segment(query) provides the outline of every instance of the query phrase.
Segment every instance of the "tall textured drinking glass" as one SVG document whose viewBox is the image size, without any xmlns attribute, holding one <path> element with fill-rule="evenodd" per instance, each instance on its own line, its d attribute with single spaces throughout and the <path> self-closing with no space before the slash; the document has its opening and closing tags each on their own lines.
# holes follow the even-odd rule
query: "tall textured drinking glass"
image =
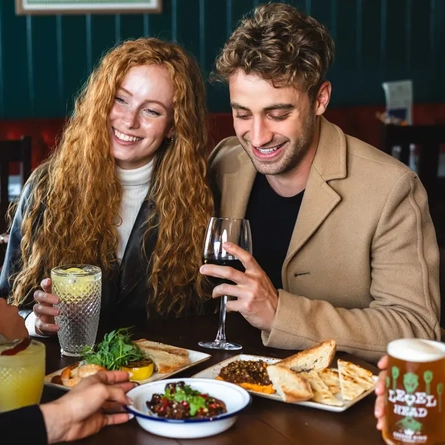
<svg viewBox="0 0 445 445">
<path fill-rule="evenodd" d="M 51 270 L 52 292 L 59 297 L 60 302 L 57 306 L 60 310 L 60 314 L 55 317 L 55 321 L 60 327 L 58 335 L 62 355 L 77 357 L 81 356 L 86 345 L 93 347 L 96 339 L 100 315 L 101 299 L 101 270 L 98 266 L 86 265 L 67 265 L 55 267 Z"/>
<path fill-rule="evenodd" d="M 45 371 L 45 344 L 32 340 L 30 344 L 23 350 L 13 355 L 4 355 L 9 351 L 19 342 L 0 344 L 0 412 L 8 411 L 30 405 L 39 403 L 43 391 Z"/>
<path fill-rule="evenodd" d="M 245 271 L 244 267 L 240 260 L 227 252 L 221 245 L 225 242 L 231 242 L 239 246 L 250 253 L 252 253 L 252 241 L 249 221 L 245 219 L 223 218 L 212 217 L 209 222 L 206 232 L 203 259 L 204 264 L 213 264 L 225 266 L 229 266 L 240 271 Z M 220 302 L 219 326 L 215 340 L 206 342 L 200 341 L 199 345 L 206 348 L 229 350 L 240 350 L 242 346 L 235 343 L 227 342 L 226 335 L 226 311 L 227 295 L 221 297 Z"/>
</svg>

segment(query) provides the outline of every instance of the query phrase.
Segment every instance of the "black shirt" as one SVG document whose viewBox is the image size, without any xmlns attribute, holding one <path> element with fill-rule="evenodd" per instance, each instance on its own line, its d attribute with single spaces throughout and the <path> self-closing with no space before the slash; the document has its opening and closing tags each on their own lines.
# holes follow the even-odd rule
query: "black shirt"
<svg viewBox="0 0 445 445">
<path fill-rule="evenodd" d="M 257 173 L 250 196 L 245 217 L 250 223 L 252 235 L 253 256 L 268 276 L 277 290 L 282 287 L 281 270 L 289 245 L 303 197 L 304 191 L 292 197 L 283 197 L 277 194 L 269 184 L 265 175 Z"/>
</svg>

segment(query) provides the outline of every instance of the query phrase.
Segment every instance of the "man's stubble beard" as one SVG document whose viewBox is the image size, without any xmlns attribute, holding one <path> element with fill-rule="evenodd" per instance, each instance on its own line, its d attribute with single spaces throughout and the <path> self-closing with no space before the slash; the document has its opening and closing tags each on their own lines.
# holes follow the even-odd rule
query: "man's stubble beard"
<svg viewBox="0 0 445 445">
<path fill-rule="evenodd" d="M 250 143 L 244 139 L 243 139 L 241 144 L 257 171 L 262 174 L 269 175 L 275 175 L 284 174 L 295 169 L 302 161 L 305 157 L 311 145 L 315 129 L 315 116 L 311 114 L 305 122 L 303 129 L 302 136 L 297 139 L 292 146 L 285 149 L 284 156 L 277 163 L 273 162 L 269 163 L 259 161 L 248 147 L 252 147 Z"/>
</svg>

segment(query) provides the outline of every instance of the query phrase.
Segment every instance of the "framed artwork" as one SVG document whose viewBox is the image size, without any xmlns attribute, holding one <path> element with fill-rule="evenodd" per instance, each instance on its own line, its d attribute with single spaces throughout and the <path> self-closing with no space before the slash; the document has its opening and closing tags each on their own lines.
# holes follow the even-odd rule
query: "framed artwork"
<svg viewBox="0 0 445 445">
<path fill-rule="evenodd" d="M 33 14 L 47 15 L 56 14 L 119 14 L 142 13 L 158 13 L 162 12 L 162 0 L 16 0 L 16 13 L 20 15 Z"/>
</svg>

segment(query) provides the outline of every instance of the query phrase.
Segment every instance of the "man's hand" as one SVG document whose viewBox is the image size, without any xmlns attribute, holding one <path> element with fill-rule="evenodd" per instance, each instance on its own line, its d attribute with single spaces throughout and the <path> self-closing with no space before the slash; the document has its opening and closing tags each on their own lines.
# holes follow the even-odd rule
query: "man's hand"
<svg viewBox="0 0 445 445">
<path fill-rule="evenodd" d="M 386 387 L 385 386 L 385 380 L 387 373 L 386 369 L 388 364 L 388 356 L 386 355 L 380 359 L 377 366 L 382 370 L 379 374 L 378 380 L 376 384 L 375 393 L 377 397 L 376 399 L 374 411 L 375 416 L 377 419 L 377 429 L 382 431 L 384 424 L 384 404 Z"/>
<path fill-rule="evenodd" d="M 17 306 L 13 305 L 9 305 L 5 299 L 0 298 L 0 334 L 10 341 L 18 339 L 22 339 L 28 337 L 28 332 L 26 328 L 24 319 L 18 314 L 18 310 Z"/>
<path fill-rule="evenodd" d="M 36 303 L 33 307 L 33 311 L 36 317 L 35 328 L 37 333 L 43 335 L 54 335 L 59 330 L 59 326 L 55 323 L 54 316 L 59 314 L 60 310 L 53 306 L 59 303 L 59 299 L 56 295 L 52 294 L 52 284 L 51 279 L 47 278 L 41 281 L 42 290 L 38 290 L 34 292 L 34 298 Z"/>
<path fill-rule="evenodd" d="M 213 291 L 212 297 L 215 298 L 225 295 L 236 297 L 238 300 L 228 300 L 227 305 L 227 310 L 240 312 L 252 325 L 262 330 L 270 330 L 274 319 L 278 302 L 278 293 L 265 273 L 258 264 L 252 255 L 240 247 L 230 242 L 224 242 L 223 247 L 226 251 L 240 260 L 243 264 L 246 272 L 242 272 L 230 267 L 213 265 L 209 264 L 201 266 L 200 271 L 203 275 L 211 276 L 232 281 L 236 285 L 225 283 L 221 284 L 215 287 Z"/>
<path fill-rule="evenodd" d="M 54 443 L 62 441 L 72 441 L 86 437 L 101 430 L 104 426 L 123 423 L 129 420 L 131 416 L 123 411 L 122 405 L 131 403 L 125 393 L 134 387 L 134 383 L 128 381 L 129 373 L 121 371 L 103 371 L 84 379 L 68 393 L 55 401 L 40 406 L 45 422 L 49 443 Z"/>
</svg>

